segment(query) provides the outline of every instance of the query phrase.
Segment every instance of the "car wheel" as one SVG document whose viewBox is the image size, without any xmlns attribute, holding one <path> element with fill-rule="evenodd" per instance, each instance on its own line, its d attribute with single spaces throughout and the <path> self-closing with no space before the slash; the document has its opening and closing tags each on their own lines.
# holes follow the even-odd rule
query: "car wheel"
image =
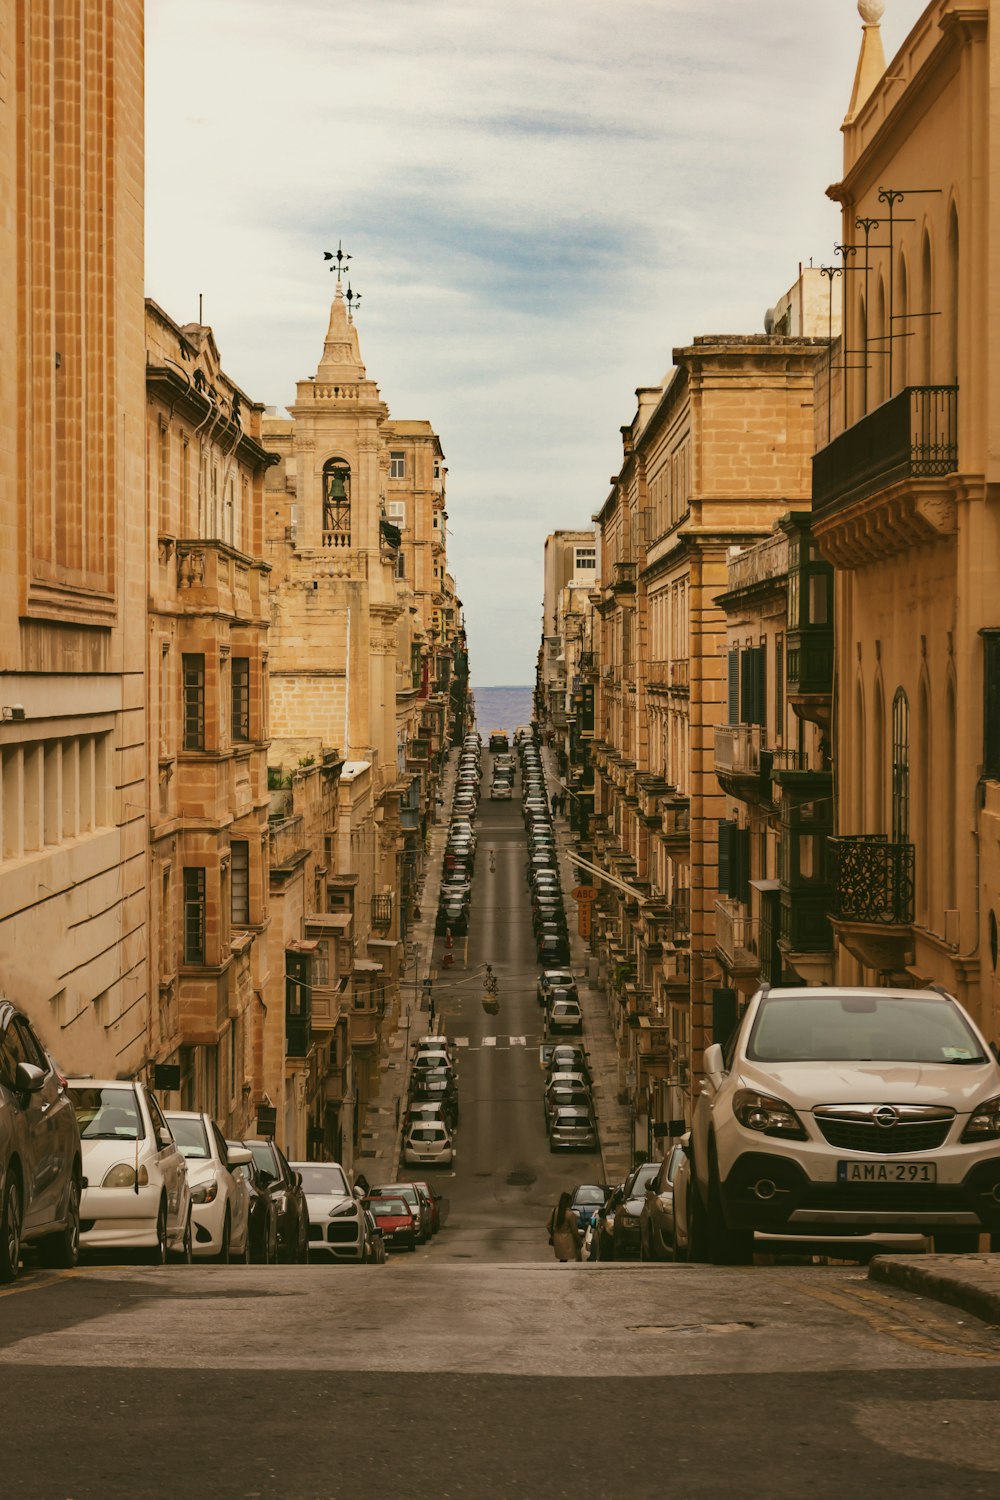
<svg viewBox="0 0 1000 1500">
<path fill-rule="evenodd" d="M 308 1263 L 309 1257 L 309 1252 L 308 1229 L 306 1225 L 300 1225 L 300 1232 L 296 1258 L 298 1264 L 304 1264 Z"/>
<path fill-rule="evenodd" d="M 710 1156 L 709 1199 L 707 1214 L 707 1232 L 709 1256 L 713 1264 L 721 1265 L 738 1265 L 751 1263 L 753 1250 L 753 1232 L 746 1230 L 732 1230 L 726 1224 L 723 1212 L 717 1164 L 713 1148 Z"/>
<path fill-rule="evenodd" d="M 61 1269 L 72 1269 L 78 1264 L 80 1244 L 80 1186 L 78 1178 L 74 1175 L 70 1180 L 65 1227 L 57 1233 L 46 1237 L 42 1242 L 40 1249 L 42 1263 L 47 1267 Z"/>
<path fill-rule="evenodd" d="M 140 1253 L 143 1263 L 163 1266 L 167 1259 L 167 1210 L 165 1201 L 161 1200 L 157 1217 L 156 1230 L 156 1245 Z"/>
<path fill-rule="evenodd" d="M 0 1283 L 16 1280 L 20 1267 L 22 1208 L 20 1183 L 14 1171 L 10 1171 L 3 1196 L 2 1210 L 0 1214 Z"/>
<path fill-rule="evenodd" d="M 231 1220 L 230 1211 L 227 1205 L 219 1250 L 213 1259 L 220 1264 L 227 1265 L 230 1259 L 231 1237 Z"/>
</svg>

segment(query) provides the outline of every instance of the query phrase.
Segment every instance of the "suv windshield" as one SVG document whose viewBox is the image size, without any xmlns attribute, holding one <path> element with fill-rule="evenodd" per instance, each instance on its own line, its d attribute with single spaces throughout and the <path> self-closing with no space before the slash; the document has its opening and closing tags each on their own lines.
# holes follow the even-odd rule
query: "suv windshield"
<svg viewBox="0 0 1000 1500">
<path fill-rule="evenodd" d="M 877 997 L 863 994 L 833 994 L 804 997 L 769 995 L 760 1003 L 747 1048 L 748 1059 L 764 1062 L 801 1061 L 876 1061 L 934 1063 L 985 1063 L 979 1043 L 956 1007 L 947 998 L 922 995 Z"/>
</svg>

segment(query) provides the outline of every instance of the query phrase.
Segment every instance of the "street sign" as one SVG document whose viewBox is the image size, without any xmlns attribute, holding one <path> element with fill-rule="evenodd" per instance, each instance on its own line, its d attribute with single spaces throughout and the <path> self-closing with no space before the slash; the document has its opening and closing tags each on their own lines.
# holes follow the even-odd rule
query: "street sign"
<svg viewBox="0 0 1000 1500">
<path fill-rule="evenodd" d="M 589 939 L 591 935 L 592 929 L 593 905 L 588 900 L 578 903 L 578 931 L 580 938 Z"/>
<path fill-rule="evenodd" d="M 588 903 L 597 899 L 598 891 L 596 887 L 586 885 L 582 885 L 573 889 L 571 893 L 572 898 L 579 903 Z"/>
</svg>

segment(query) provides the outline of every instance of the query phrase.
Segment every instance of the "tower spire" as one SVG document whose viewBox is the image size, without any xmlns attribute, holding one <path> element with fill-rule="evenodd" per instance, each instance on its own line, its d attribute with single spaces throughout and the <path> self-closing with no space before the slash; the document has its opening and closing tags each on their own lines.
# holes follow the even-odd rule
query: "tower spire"
<svg viewBox="0 0 1000 1500">
<path fill-rule="evenodd" d="M 862 40 L 849 109 L 843 123 L 847 126 L 852 124 L 884 75 L 886 68 L 886 63 L 880 23 L 885 10 L 885 0 L 858 0 L 858 10 L 863 23 Z"/>
</svg>

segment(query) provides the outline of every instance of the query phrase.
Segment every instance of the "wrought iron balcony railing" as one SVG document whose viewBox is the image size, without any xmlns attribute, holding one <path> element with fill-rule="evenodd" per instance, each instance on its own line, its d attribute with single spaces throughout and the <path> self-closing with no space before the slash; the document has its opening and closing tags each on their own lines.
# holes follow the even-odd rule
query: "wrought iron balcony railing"
<svg viewBox="0 0 1000 1500">
<path fill-rule="evenodd" d="M 393 898 L 391 893 L 373 894 L 371 901 L 371 918 L 372 926 L 379 929 L 388 929 L 392 922 Z"/>
<path fill-rule="evenodd" d="M 958 469 L 958 386 L 917 386 L 906 388 L 849 427 L 813 457 L 813 514 L 833 510 L 876 492 L 904 478 L 941 476 Z"/>
<path fill-rule="evenodd" d="M 912 924 L 914 908 L 914 845 L 910 843 L 892 843 L 884 834 L 832 837 L 828 840 L 835 893 L 834 916 L 844 921 L 903 926 Z"/>
</svg>

